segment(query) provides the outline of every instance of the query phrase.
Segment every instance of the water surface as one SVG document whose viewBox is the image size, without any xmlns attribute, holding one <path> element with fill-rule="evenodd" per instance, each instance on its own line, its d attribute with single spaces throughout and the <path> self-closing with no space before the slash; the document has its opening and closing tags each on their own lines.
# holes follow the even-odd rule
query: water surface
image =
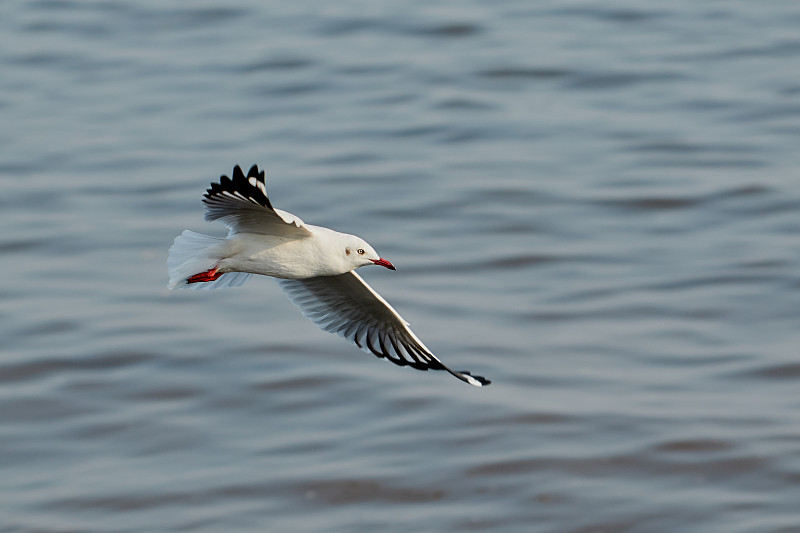
<svg viewBox="0 0 800 533">
<path fill-rule="evenodd" d="M 800 6 L 790 2 L 669 3 L 520 2 L 467 3 L 117 2 L 63 1 L 8 2 L 0 11 L 0 157 L 3 281 L 0 291 L 0 531 L 10 533 L 199 531 L 355 531 L 628 532 L 800 532 L 800 241 L 800 79 Z M 314 223 L 361 235 L 399 270 L 363 269 L 363 276 L 411 322 L 415 331 L 447 364 L 487 376 L 494 384 L 480 391 L 439 372 L 418 372 L 371 358 L 305 320 L 270 279 L 255 279 L 242 288 L 216 292 L 166 291 L 166 251 L 181 229 L 224 235 L 224 228 L 202 222 L 201 193 L 219 175 L 253 163 L 266 167 L 272 203 Z"/>
</svg>

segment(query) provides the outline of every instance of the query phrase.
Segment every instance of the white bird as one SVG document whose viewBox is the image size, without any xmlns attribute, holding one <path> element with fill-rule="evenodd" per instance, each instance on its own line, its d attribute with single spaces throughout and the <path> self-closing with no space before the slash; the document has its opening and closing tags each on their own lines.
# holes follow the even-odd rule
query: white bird
<svg viewBox="0 0 800 533">
<path fill-rule="evenodd" d="M 246 176 L 237 164 L 230 179 L 225 174 L 208 189 L 204 197 L 206 221 L 220 220 L 230 228 L 227 238 L 207 236 L 186 230 L 175 239 L 168 256 L 169 288 L 193 288 L 208 289 L 243 285 L 254 273 L 274 277 L 302 313 L 325 331 L 336 333 L 368 352 L 397 364 L 421 370 L 443 370 L 474 386 L 488 385 L 490 380 L 448 368 L 416 337 L 405 320 L 354 271 L 364 265 L 379 265 L 396 270 L 389 261 L 380 257 L 369 244 L 359 237 L 304 223 L 298 216 L 272 207 L 266 192 L 264 171 L 253 165 Z"/>
</svg>

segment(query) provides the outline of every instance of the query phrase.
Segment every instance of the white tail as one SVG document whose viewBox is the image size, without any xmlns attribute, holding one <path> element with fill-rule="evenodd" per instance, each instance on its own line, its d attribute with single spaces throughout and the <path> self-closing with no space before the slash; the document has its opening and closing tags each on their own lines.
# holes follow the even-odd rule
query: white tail
<svg viewBox="0 0 800 533">
<path fill-rule="evenodd" d="M 205 235 L 186 230 L 176 238 L 168 253 L 167 265 L 169 274 L 168 288 L 173 289 L 178 288 L 209 289 L 238 286 L 243 284 L 250 278 L 252 274 L 241 272 L 234 272 L 226 273 L 213 281 L 188 284 L 187 279 L 192 276 L 209 270 L 215 267 L 224 256 L 226 248 L 227 239 Z"/>
</svg>

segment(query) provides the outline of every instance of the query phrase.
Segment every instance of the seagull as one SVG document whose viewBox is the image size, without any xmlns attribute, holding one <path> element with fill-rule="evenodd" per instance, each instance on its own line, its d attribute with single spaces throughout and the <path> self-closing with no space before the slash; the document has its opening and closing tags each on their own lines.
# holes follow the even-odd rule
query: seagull
<svg viewBox="0 0 800 533">
<path fill-rule="evenodd" d="M 169 288 L 215 289 L 242 285 L 254 274 L 273 277 L 302 313 L 325 331 L 338 334 L 364 351 L 386 359 L 397 365 L 423 370 L 444 370 L 462 381 L 478 387 L 490 384 L 489 379 L 450 369 L 427 348 L 393 307 L 364 281 L 354 270 L 362 266 L 379 265 L 395 271 L 394 265 L 378 255 L 367 242 L 356 236 L 305 223 L 297 216 L 273 207 L 266 191 L 264 171 L 253 165 L 246 176 L 238 165 L 233 168 L 232 177 L 223 174 L 217 183 L 212 183 L 203 198 L 206 221 L 221 221 L 230 229 L 227 238 L 214 237 L 186 230 L 174 240 L 168 254 Z"/>
</svg>

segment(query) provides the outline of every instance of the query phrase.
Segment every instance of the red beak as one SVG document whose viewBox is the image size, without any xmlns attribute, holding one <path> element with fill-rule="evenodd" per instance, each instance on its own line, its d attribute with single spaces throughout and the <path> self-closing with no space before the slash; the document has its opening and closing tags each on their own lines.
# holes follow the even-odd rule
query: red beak
<svg viewBox="0 0 800 533">
<path fill-rule="evenodd" d="M 391 270 L 396 270 L 396 269 L 392 263 L 385 259 L 381 258 L 377 260 L 369 259 L 376 265 L 378 265 L 383 266 Z"/>
</svg>

